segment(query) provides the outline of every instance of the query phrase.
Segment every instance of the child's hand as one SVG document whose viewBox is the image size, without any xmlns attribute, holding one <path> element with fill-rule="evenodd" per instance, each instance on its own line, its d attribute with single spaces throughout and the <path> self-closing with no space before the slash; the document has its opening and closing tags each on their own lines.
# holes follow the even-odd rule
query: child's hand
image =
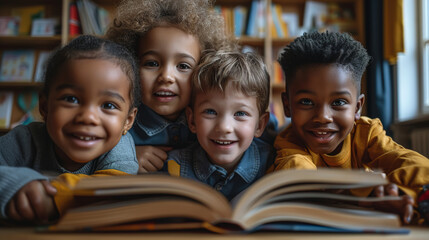
<svg viewBox="0 0 429 240">
<path fill-rule="evenodd" d="M 411 219 L 413 215 L 413 208 L 414 200 L 411 196 L 407 195 L 402 195 L 400 200 L 389 200 L 378 202 L 372 203 L 371 206 L 378 210 L 399 214 L 402 218 L 402 221 L 407 224 L 410 223 Z M 396 184 L 391 183 L 384 186 L 379 186 L 374 189 L 372 193 L 375 197 L 394 196 L 399 196 L 399 190 Z"/>
<path fill-rule="evenodd" d="M 162 169 L 163 165 L 167 158 L 167 152 L 173 149 L 170 147 L 156 146 L 136 146 L 136 150 L 137 158 L 139 162 L 139 173 L 154 172 L 159 170 Z"/>
<path fill-rule="evenodd" d="M 28 222 L 41 223 L 46 223 L 50 220 L 54 218 L 58 215 L 55 203 L 53 197 L 57 192 L 56 188 L 51 185 L 49 181 L 43 180 L 35 180 L 30 182 L 21 188 L 14 196 L 9 202 L 6 211 L 9 218 L 16 221 Z"/>
</svg>

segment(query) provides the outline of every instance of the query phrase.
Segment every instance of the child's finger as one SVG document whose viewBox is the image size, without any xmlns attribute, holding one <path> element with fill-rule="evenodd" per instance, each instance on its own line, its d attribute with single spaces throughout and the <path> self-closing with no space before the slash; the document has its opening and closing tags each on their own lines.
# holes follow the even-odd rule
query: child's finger
<svg viewBox="0 0 429 240">
<path fill-rule="evenodd" d="M 383 197 L 384 195 L 384 186 L 382 185 L 375 187 L 373 191 L 373 195 L 377 197 Z"/>
<path fill-rule="evenodd" d="M 399 196 L 399 192 L 398 187 L 396 184 L 392 183 L 385 185 L 384 190 L 385 190 L 385 194 L 389 196 Z"/>
<path fill-rule="evenodd" d="M 168 152 L 172 150 L 174 148 L 166 146 L 160 146 L 162 147 L 158 147 L 165 152 Z"/>
<path fill-rule="evenodd" d="M 45 181 L 37 181 L 32 184 L 33 188 L 29 191 L 27 192 L 27 196 L 32 209 L 35 215 L 33 219 L 43 223 L 47 222 L 49 218 L 49 204 L 48 200 L 50 200 L 51 196 L 47 194 L 46 190 L 45 192 L 45 187 L 43 182 L 47 182 Z"/>
<path fill-rule="evenodd" d="M 406 195 L 404 197 L 403 195 L 404 209 L 403 219 L 404 223 L 410 223 L 411 220 L 413 215 L 413 207 L 414 201 L 412 197 L 407 195 Z"/>
<path fill-rule="evenodd" d="M 141 167 L 139 171 L 140 173 L 147 172 L 154 172 L 158 170 L 153 164 L 150 160 L 146 159 L 148 160 L 143 161 Z"/>
<path fill-rule="evenodd" d="M 162 166 L 163 164 L 163 162 L 167 159 L 168 155 L 166 151 L 163 149 L 168 149 L 165 147 L 154 147 L 153 152 L 162 162 Z"/>
<path fill-rule="evenodd" d="M 49 196 L 55 196 L 56 192 L 57 194 L 57 190 L 54 186 L 53 187 L 49 181 L 44 180 L 42 181 L 41 182 L 46 192 Z"/>
<path fill-rule="evenodd" d="M 16 209 L 16 205 L 14 201 L 16 199 L 11 199 L 8 206 L 7 211 L 7 216 L 11 219 L 17 221 L 21 221 L 22 219 L 22 218 L 18 213 Z"/>
<path fill-rule="evenodd" d="M 35 214 L 33 210 L 26 194 L 22 193 L 18 193 L 16 204 L 16 208 L 18 213 L 22 218 L 24 220 L 32 221 L 35 217 Z"/>
</svg>

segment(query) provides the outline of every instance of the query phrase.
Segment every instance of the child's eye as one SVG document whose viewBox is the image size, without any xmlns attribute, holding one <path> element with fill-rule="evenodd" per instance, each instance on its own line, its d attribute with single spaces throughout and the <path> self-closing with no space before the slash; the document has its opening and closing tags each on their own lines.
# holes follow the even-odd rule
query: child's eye
<svg viewBox="0 0 429 240">
<path fill-rule="evenodd" d="M 178 68 L 183 70 L 192 69 L 192 66 L 190 64 L 182 63 L 178 65 Z"/>
<path fill-rule="evenodd" d="M 336 100 L 331 104 L 334 106 L 342 106 L 347 104 L 348 102 L 346 100 L 342 99 L 338 99 Z"/>
<path fill-rule="evenodd" d="M 204 114 L 215 115 L 217 114 L 215 110 L 211 109 L 205 109 L 203 112 Z"/>
<path fill-rule="evenodd" d="M 115 104 L 108 102 L 101 105 L 103 106 L 100 106 L 104 109 L 118 109 L 118 108 Z"/>
<path fill-rule="evenodd" d="M 234 116 L 241 117 L 249 116 L 249 114 L 243 111 L 239 111 L 235 113 Z"/>
<path fill-rule="evenodd" d="M 74 96 L 65 96 L 61 98 L 63 100 L 69 103 L 77 104 L 79 103 L 78 99 Z"/>
<path fill-rule="evenodd" d="M 305 105 L 313 105 L 313 102 L 309 99 L 304 98 L 306 99 L 301 99 L 299 102 L 300 104 Z"/>
<path fill-rule="evenodd" d="M 143 66 L 150 67 L 159 67 L 159 63 L 156 61 L 145 61 L 143 64 Z"/>
</svg>

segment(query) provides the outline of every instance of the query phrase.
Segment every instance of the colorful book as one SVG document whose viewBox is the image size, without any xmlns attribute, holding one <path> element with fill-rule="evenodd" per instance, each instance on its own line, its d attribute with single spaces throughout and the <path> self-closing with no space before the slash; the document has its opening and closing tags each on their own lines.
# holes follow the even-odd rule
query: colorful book
<svg viewBox="0 0 429 240">
<path fill-rule="evenodd" d="M 37 62 L 37 65 L 34 80 L 35 78 L 35 82 L 43 82 L 43 78 L 47 67 L 47 62 L 51 53 L 50 51 L 41 51 L 39 54 Z"/>
<path fill-rule="evenodd" d="M 0 36 L 17 36 L 19 27 L 20 18 L 15 16 L 16 17 L 10 16 L 0 16 Z"/>
<path fill-rule="evenodd" d="M 252 37 L 256 37 L 257 35 L 257 31 L 256 33 L 257 27 L 257 21 L 258 5 L 258 0 L 253 0 L 250 7 L 248 21 L 246 31 L 246 35 Z"/>
<path fill-rule="evenodd" d="M 44 18 L 45 14 L 45 8 L 42 4 L 41 6 L 33 6 L 25 7 L 13 8 L 11 12 L 12 15 L 20 18 L 19 31 L 19 35 L 29 35 L 30 33 L 32 23 L 34 19 L 37 19 Z"/>
<path fill-rule="evenodd" d="M 82 33 L 82 29 L 81 29 L 79 16 L 77 7 L 76 2 L 72 2 L 71 4 L 70 2 L 69 13 L 69 34 L 70 36 L 74 36 L 78 35 Z"/>
<path fill-rule="evenodd" d="M 35 52 L 32 50 L 8 50 L 3 52 L 1 63 L 0 74 L 0 81 L 5 82 L 31 82 L 33 74 L 35 58 Z"/>
<path fill-rule="evenodd" d="M 13 92 L 5 91 L 0 91 L 0 128 L 3 129 L 8 129 L 10 126 L 13 104 Z"/>
<path fill-rule="evenodd" d="M 160 174 L 149 174 L 129 176 L 99 177 L 86 178 L 79 181 L 73 190 L 76 206 L 68 210 L 56 224 L 49 227 L 48 231 L 129 231 L 174 229 L 178 230 L 200 228 L 219 233 L 242 232 L 250 232 L 272 228 L 290 230 L 290 226 L 296 224 L 311 226 L 315 229 L 332 229 L 345 232 L 373 232 L 406 233 L 407 230 L 402 229 L 398 215 L 376 211 L 358 206 L 360 202 L 373 203 L 388 200 L 399 200 L 401 197 L 359 197 L 346 194 L 347 190 L 372 187 L 386 184 L 387 180 L 381 173 L 367 172 L 359 170 L 331 169 L 326 168 L 315 170 L 284 170 L 269 174 L 260 179 L 230 202 L 219 192 L 207 185 L 194 180 Z"/>
<path fill-rule="evenodd" d="M 240 37 L 245 34 L 245 30 L 246 24 L 247 14 L 248 10 L 247 7 L 241 6 L 237 6 L 233 8 L 234 24 L 234 33 L 235 37 Z"/>
</svg>

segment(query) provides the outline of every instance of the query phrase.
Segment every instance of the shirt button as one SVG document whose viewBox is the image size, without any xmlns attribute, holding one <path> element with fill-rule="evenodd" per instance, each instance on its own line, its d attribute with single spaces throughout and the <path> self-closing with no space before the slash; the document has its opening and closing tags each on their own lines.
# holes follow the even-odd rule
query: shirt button
<svg viewBox="0 0 429 240">
<path fill-rule="evenodd" d="M 215 188 L 218 192 L 219 191 L 222 189 L 222 185 L 220 184 L 216 184 Z"/>
</svg>

